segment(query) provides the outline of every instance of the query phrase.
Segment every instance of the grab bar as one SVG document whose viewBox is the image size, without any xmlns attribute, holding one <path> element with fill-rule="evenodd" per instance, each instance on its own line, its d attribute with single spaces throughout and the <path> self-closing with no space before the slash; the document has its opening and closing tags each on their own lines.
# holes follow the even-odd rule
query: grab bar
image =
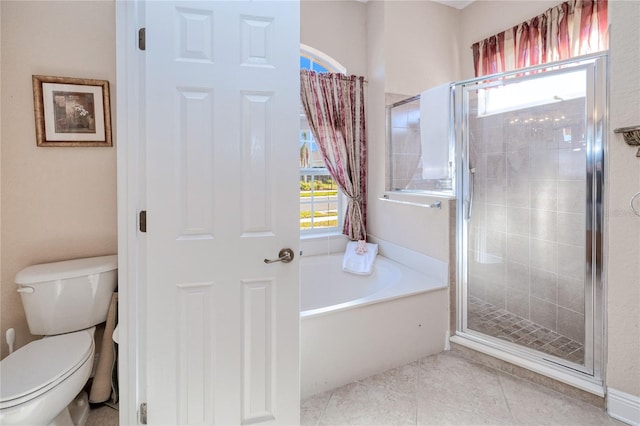
<svg viewBox="0 0 640 426">
<path fill-rule="evenodd" d="M 471 168 L 469 169 L 470 177 L 470 185 L 468 207 L 466 220 L 470 221 L 472 211 L 474 195 L 475 191 L 475 168 Z"/>
<path fill-rule="evenodd" d="M 384 197 L 379 198 L 379 200 L 394 203 L 414 206 L 428 208 L 432 208 L 441 209 L 442 205 L 441 201 L 436 201 L 432 203 L 428 204 L 404 201 L 390 199 L 387 194 L 382 196 Z"/>
</svg>

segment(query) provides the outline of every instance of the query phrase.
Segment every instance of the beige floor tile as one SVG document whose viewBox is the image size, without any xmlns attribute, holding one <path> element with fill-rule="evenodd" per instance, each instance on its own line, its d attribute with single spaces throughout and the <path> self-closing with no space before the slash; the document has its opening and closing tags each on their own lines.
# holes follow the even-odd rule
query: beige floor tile
<svg viewBox="0 0 640 426">
<path fill-rule="evenodd" d="M 419 361 L 392 369 L 380 374 L 375 375 L 358 382 L 380 390 L 386 390 L 411 395 L 415 395 L 416 389 L 417 379 L 419 371 Z"/>
<path fill-rule="evenodd" d="M 567 426 L 606 425 L 617 425 L 621 424 L 608 416 L 603 410 L 592 405 L 566 396 L 562 394 L 539 385 L 532 383 L 501 373 L 500 380 L 511 412 L 518 425 L 556 425 Z"/>
<path fill-rule="evenodd" d="M 488 425 L 548 425 L 577 426 L 590 425 L 619 426 L 623 424 L 611 418 L 601 409 L 544 387 L 469 361 L 455 354 L 448 352 L 425 358 L 421 360 L 306 399 L 301 402 L 301 426 L 329 425 L 334 426 L 352 425 L 371 426 L 404 425 L 465 426 Z M 118 411 L 106 406 L 100 406 L 91 409 L 87 426 L 118 426 Z"/>
<path fill-rule="evenodd" d="M 419 403 L 418 424 L 426 424 L 434 414 L 434 407 L 450 411 L 453 417 L 442 417 L 454 419 L 457 414 L 457 410 L 470 413 L 474 413 L 481 419 L 499 424 L 512 422 L 512 418 L 496 371 L 477 364 L 471 363 L 457 356 L 449 353 L 426 358 L 422 360 L 417 389 L 417 396 Z"/>
<path fill-rule="evenodd" d="M 514 426 L 514 420 L 509 416 L 504 416 L 497 418 L 490 417 L 483 412 L 472 412 L 464 410 L 459 407 L 447 405 L 429 400 L 418 400 L 417 426 L 462 426 L 491 425 L 510 426 Z"/>
<path fill-rule="evenodd" d="M 325 411 L 328 403 L 333 391 L 328 391 L 313 396 L 301 401 L 301 426 L 306 426 L 317 425 Z"/>
<path fill-rule="evenodd" d="M 399 425 L 416 425 L 416 405 L 415 394 L 411 396 L 357 383 L 353 383 L 334 390 L 324 415 L 320 421 L 319 425 L 361 425 L 376 426 Z"/>
</svg>

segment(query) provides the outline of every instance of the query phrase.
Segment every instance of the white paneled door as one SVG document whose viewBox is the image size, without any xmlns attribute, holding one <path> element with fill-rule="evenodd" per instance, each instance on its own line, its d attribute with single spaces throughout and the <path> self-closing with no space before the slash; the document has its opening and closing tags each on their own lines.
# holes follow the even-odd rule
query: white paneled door
<svg viewBox="0 0 640 426">
<path fill-rule="evenodd" d="M 299 70 L 299 4 L 292 1 L 149 1 L 145 3 L 146 49 L 144 53 L 145 78 L 147 247 L 146 260 L 146 367 L 146 398 L 148 406 L 148 425 L 187 425 L 299 424 L 299 396 L 298 183 Z M 294 262 L 265 264 L 264 258 L 277 258 L 281 248 L 291 248 L 296 255 Z"/>
</svg>

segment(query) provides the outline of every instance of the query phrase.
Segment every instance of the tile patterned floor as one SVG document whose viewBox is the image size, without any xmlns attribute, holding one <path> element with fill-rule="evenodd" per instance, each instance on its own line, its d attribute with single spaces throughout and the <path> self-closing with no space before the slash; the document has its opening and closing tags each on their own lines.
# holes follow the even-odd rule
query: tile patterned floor
<svg viewBox="0 0 640 426">
<path fill-rule="evenodd" d="M 305 426 L 336 425 L 369 425 L 373 426 L 400 425 L 558 425 L 566 426 L 582 425 L 622 425 L 597 407 L 543 387 L 469 361 L 451 352 L 425 358 L 421 360 L 304 400 L 301 406 L 301 424 Z"/>
<path fill-rule="evenodd" d="M 584 349 L 583 344 L 539 325 L 470 295 L 468 302 L 468 324 L 469 328 L 500 339 L 520 344 L 529 348 L 535 349 L 580 364 L 584 363 Z"/>
<path fill-rule="evenodd" d="M 301 426 L 331 425 L 336 426 L 356 425 L 367 426 L 408 425 L 462 425 L 466 426 L 485 425 L 535 425 L 584 426 L 588 425 L 619 426 L 623 424 L 609 417 L 602 409 L 546 388 L 469 361 L 452 352 L 447 352 L 425 358 L 410 364 L 313 396 L 301 402 Z M 87 426 L 118 426 L 117 411 L 107 406 L 99 406 L 92 409 Z"/>
</svg>

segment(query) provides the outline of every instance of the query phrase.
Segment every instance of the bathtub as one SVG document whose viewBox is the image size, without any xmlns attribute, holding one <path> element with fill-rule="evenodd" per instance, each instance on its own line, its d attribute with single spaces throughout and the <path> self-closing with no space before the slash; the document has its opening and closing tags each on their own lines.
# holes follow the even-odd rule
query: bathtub
<svg viewBox="0 0 640 426">
<path fill-rule="evenodd" d="M 302 257 L 300 261 L 301 279 L 301 394 L 303 398 L 370 376 L 444 350 L 448 328 L 448 297 L 445 262 L 442 271 L 427 271 L 419 272 L 382 256 L 377 256 L 371 276 L 363 276 L 342 272 L 342 254 L 331 255 Z"/>
</svg>

